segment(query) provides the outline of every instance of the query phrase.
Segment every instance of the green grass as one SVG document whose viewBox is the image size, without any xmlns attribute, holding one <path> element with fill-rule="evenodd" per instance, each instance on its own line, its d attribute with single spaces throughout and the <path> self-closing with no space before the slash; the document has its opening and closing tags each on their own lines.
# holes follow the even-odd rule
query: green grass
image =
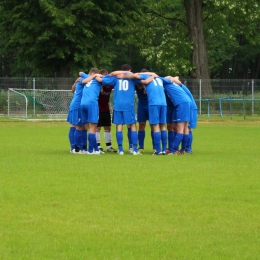
<svg viewBox="0 0 260 260">
<path fill-rule="evenodd" d="M 191 259 L 260 259 L 260 191 L 259 180 L 260 122 L 248 120 L 224 120 L 216 122 L 212 120 L 200 121 L 194 133 L 193 155 L 180 156 L 151 156 L 152 151 L 149 130 L 146 137 L 146 149 L 143 156 L 108 154 L 98 156 L 78 155 L 70 154 L 67 135 L 69 126 L 64 122 L 17 122 L 6 120 L 0 121 L 0 136 L 1 140 L 0 163 L 0 259 L 31 259 Z M 113 143 L 116 148 L 115 137 L 113 133 Z M 125 134 L 125 151 L 127 146 Z"/>
</svg>

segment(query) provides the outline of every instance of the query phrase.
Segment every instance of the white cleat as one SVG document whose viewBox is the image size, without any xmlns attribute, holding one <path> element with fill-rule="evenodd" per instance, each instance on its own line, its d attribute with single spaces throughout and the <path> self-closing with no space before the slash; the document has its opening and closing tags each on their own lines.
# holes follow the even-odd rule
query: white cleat
<svg viewBox="0 0 260 260">
<path fill-rule="evenodd" d="M 134 150 L 133 155 L 143 155 L 139 152 L 135 152 Z"/>
<path fill-rule="evenodd" d="M 121 151 L 117 153 L 120 155 L 124 155 L 124 153 L 125 152 Z"/>
<path fill-rule="evenodd" d="M 132 154 L 133 154 L 134 151 L 133 148 L 129 148 L 129 153 Z"/>
</svg>

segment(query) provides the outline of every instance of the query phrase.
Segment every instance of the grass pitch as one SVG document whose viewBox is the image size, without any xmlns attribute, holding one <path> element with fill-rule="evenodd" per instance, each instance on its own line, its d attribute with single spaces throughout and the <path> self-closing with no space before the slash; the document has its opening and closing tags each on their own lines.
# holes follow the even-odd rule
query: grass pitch
<svg viewBox="0 0 260 260">
<path fill-rule="evenodd" d="M 68 134 L 69 124 L 61 122 L 0 122 L 1 149 L 0 154 L 0 259 L 31 259 L 191 259 L 260 259 L 260 185 L 259 179 L 260 121 L 225 121 L 215 122 L 199 121 L 198 127 L 194 132 L 193 154 L 181 156 L 151 156 L 152 150 L 149 130 L 146 134 L 145 152 L 143 156 L 108 154 L 97 156 L 69 154 Z M 128 148 L 126 135 L 124 135 L 124 150 Z M 113 145 L 116 149 L 115 135 L 113 133 Z"/>
</svg>

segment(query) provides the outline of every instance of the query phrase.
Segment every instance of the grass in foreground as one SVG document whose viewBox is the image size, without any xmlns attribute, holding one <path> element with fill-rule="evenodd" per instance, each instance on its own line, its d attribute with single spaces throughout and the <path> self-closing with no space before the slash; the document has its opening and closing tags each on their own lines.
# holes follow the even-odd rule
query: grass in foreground
<svg viewBox="0 0 260 260">
<path fill-rule="evenodd" d="M 0 259 L 142 259 L 260 259 L 259 244 L 260 218 L 259 161 L 260 139 L 259 135 L 260 123 L 247 121 L 224 121 L 215 123 L 211 122 L 200 122 L 198 128 L 194 133 L 193 155 L 181 156 L 151 156 L 152 150 L 149 130 L 146 136 L 146 153 L 142 156 L 107 154 L 98 156 L 76 155 L 70 154 L 67 136 L 68 124 L 51 122 L 1 122 L 0 134 L 1 142 L 0 158 L 1 162 L 0 203 Z M 125 151 L 128 148 L 125 135 Z M 114 147 L 116 142 L 113 134 Z"/>
</svg>

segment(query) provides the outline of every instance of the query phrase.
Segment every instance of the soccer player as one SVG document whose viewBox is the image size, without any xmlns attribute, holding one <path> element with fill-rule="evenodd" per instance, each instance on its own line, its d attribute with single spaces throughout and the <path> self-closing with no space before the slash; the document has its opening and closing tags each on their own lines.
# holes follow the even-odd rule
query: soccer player
<svg viewBox="0 0 260 260">
<path fill-rule="evenodd" d="M 112 147 L 111 138 L 111 117 L 109 103 L 111 93 L 114 87 L 106 85 L 103 85 L 100 92 L 98 101 L 99 109 L 99 118 L 97 127 L 96 132 L 96 139 L 98 147 L 102 154 L 103 152 L 104 154 L 103 148 L 101 148 L 100 141 L 100 133 L 101 127 L 104 127 L 104 137 L 106 144 L 107 152 L 118 152 Z M 100 74 L 104 76 L 108 74 L 109 73 L 105 70 L 100 70 L 99 73 Z"/>
<path fill-rule="evenodd" d="M 138 73 L 140 80 L 139 82 L 145 85 L 145 89 L 146 89 L 148 100 L 149 118 L 149 122 L 152 127 L 154 147 L 156 151 L 152 155 L 165 155 L 166 153 L 167 138 L 166 125 L 166 101 L 162 79 L 155 74 L 151 74 L 155 78 L 148 83 L 144 81 L 150 77 L 150 75 Z"/>
<path fill-rule="evenodd" d="M 89 146 L 87 154 L 101 154 L 97 146 L 96 139 L 96 131 L 98 120 L 99 114 L 98 99 L 100 91 L 102 84 L 100 83 L 102 75 L 98 74 L 99 70 L 96 68 L 92 68 L 89 72 L 89 76 L 84 73 L 79 73 L 86 78 L 81 79 L 80 83 L 84 86 L 82 94 L 81 104 L 82 122 L 84 125 L 89 127 L 89 131 L 88 136 Z M 89 81 L 87 77 L 93 77 L 93 79 Z"/>
<path fill-rule="evenodd" d="M 76 154 L 85 153 L 87 148 L 86 135 L 86 131 L 88 130 L 84 130 L 83 125 L 81 118 L 81 111 L 80 106 L 82 95 L 83 87 L 81 83 L 80 84 L 81 77 L 78 77 L 72 86 L 72 91 L 74 94 L 71 102 L 69 108 L 68 116 L 67 117 L 67 121 L 71 124 L 69 132 L 69 137 L 71 148 L 71 153 Z M 86 82 L 91 81 L 93 77 L 89 77 Z"/>
<path fill-rule="evenodd" d="M 168 139 L 168 148 L 166 151 L 167 154 L 171 152 L 169 148 L 173 146 L 173 142 L 176 132 L 176 128 L 175 130 L 176 123 L 174 122 L 175 118 L 175 111 L 174 106 L 172 102 L 166 92 L 165 93 L 165 94 L 167 106 L 166 121 L 167 121 Z"/>
<path fill-rule="evenodd" d="M 190 109 L 191 101 L 189 97 L 183 89 L 179 85 L 175 83 L 175 78 L 170 76 L 166 77 L 161 79 L 163 79 L 163 84 L 166 92 L 169 97 L 174 105 L 175 112 L 175 117 L 173 121 L 175 125 L 176 133 L 174 139 L 175 140 L 170 140 L 170 143 L 174 143 L 172 147 L 169 147 L 171 151 L 172 152 L 168 155 L 176 155 L 180 154 L 179 147 L 180 143 L 184 142 L 184 147 L 186 147 L 188 139 L 188 133 L 187 131 L 188 127 L 188 123 L 190 119 Z M 185 154 L 187 152 L 183 151 L 182 150 L 181 154 Z"/>
<path fill-rule="evenodd" d="M 149 120 L 148 101 L 147 94 L 143 84 L 137 84 L 135 89 L 138 98 L 137 111 L 138 132 L 138 142 L 139 146 L 138 150 L 140 153 L 144 152 L 144 145 L 145 133 L 146 121 Z"/>
<path fill-rule="evenodd" d="M 137 143 L 138 137 L 137 139 L 136 123 L 134 106 L 135 88 L 136 83 L 137 83 L 135 79 L 125 79 L 124 76 L 125 73 L 130 74 L 131 66 L 127 64 L 124 64 L 121 71 L 117 71 L 110 73 L 110 75 L 102 78 L 102 83 L 108 85 L 114 86 L 114 106 L 113 119 L 113 123 L 117 125 L 116 137 L 118 145 L 118 153 L 121 155 L 125 154 L 122 146 L 123 140 L 123 132 L 122 134 L 123 125 L 131 125 L 131 138 L 133 145 L 133 155 L 141 155 L 137 149 Z"/>
<path fill-rule="evenodd" d="M 183 89 L 190 98 L 191 102 L 190 120 L 188 125 L 189 133 L 188 139 L 186 147 L 184 147 L 185 143 L 183 144 L 182 142 L 182 147 L 181 152 L 185 151 L 186 153 L 191 154 L 192 152 L 192 148 L 193 136 L 191 128 L 192 129 L 196 129 L 197 124 L 198 112 L 198 108 L 194 98 L 192 94 L 188 88 L 183 84 L 181 84 L 182 89 Z"/>
</svg>

